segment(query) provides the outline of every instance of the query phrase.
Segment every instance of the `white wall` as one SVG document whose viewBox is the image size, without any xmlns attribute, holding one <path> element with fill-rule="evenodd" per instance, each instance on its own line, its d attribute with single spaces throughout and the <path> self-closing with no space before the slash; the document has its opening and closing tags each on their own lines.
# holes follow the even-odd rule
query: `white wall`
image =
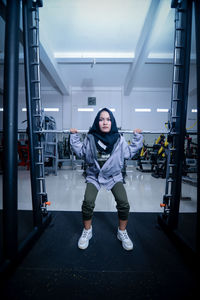
<svg viewBox="0 0 200 300">
<path fill-rule="evenodd" d="M 56 122 L 56 125 L 58 130 L 62 130 L 63 128 L 63 97 L 58 92 L 49 90 L 42 90 L 41 94 L 41 98 L 42 108 L 59 108 L 59 112 L 45 112 L 45 115 L 51 116 L 55 118 Z M 25 93 L 23 88 L 19 92 L 18 100 L 19 104 L 18 113 L 18 128 L 21 129 L 26 129 L 27 125 L 27 122 L 23 123 L 24 120 L 27 120 L 27 113 L 22 111 L 22 108 L 26 108 L 25 97 Z"/>
<path fill-rule="evenodd" d="M 170 98 L 170 89 L 148 89 L 146 88 L 134 89 L 129 97 L 124 97 L 122 87 L 116 88 L 99 87 L 91 89 L 71 88 L 71 96 L 61 96 L 58 92 L 54 91 L 43 90 L 41 94 L 42 107 L 53 108 L 58 107 L 60 112 L 46 112 L 46 114 L 55 117 L 57 128 L 59 130 L 75 127 L 79 129 L 87 129 L 91 126 L 96 115 L 99 110 L 104 107 L 115 108 L 115 112 L 113 112 L 117 122 L 117 125 L 123 129 L 133 129 L 139 127 L 146 131 L 154 131 L 165 130 L 164 123 L 168 118 L 167 113 L 156 113 L 156 108 L 169 108 L 171 99 Z M 19 129 L 26 129 L 27 123 L 21 123 L 27 119 L 26 112 L 22 112 L 22 108 L 26 107 L 24 90 L 20 90 L 19 95 L 18 126 Z M 77 112 L 78 107 L 84 108 L 88 107 L 88 101 L 88 97 L 96 97 L 96 106 L 89 106 L 90 107 L 94 108 L 94 112 Z M 151 113 L 136 113 L 133 108 L 145 108 L 145 107 L 153 109 Z"/>
<path fill-rule="evenodd" d="M 155 110 L 158 108 L 170 108 L 171 96 L 171 90 L 163 88 L 164 89 L 156 88 L 134 88 L 130 96 L 124 97 L 123 106 L 123 129 L 129 129 L 140 128 L 145 131 L 166 131 L 165 124 L 168 120 L 168 113 L 165 112 L 159 113 Z M 135 108 L 147 108 L 151 109 L 151 112 L 135 112 Z"/>
<path fill-rule="evenodd" d="M 51 115 L 55 118 L 58 130 L 67 129 L 74 127 L 81 129 L 87 129 L 91 126 L 96 115 L 100 108 L 106 107 L 111 108 L 115 108 L 116 111 L 113 113 L 116 119 L 118 127 L 121 127 L 122 129 L 131 130 L 135 128 L 141 128 L 145 131 L 166 131 L 165 124 L 168 120 L 168 113 L 160 113 L 156 112 L 156 108 L 170 108 L 171 98 L 171 89 L 166 89 L 138 88 L 133 90 L 129 97 L 125 97 L 123 94 L 123 90 L 120 88 L 98 88 L 91 90 L 82 90 L 77 88 L 71 89 L 71 96 L 63 96 L 54 91 L 44 91 L 41 93 L 42 107 L 59 108 L 59 112 L 46 112 L 47 115 Z M 197 113 L 192 113 L 191 108 L 197 108 L 196 97 L 196 93 L 194 89 L 190 95 L 189 93 L 188 103 L 187 122 L 186 127 L 189 128 L 196 122 L 197 117 Z M 26 129 L 27 124 L 22 122 L 27 119 L 26 112 L 22 112 L 22 108 L 26 107 L 25 100 L 25 95 L 23 89 L 19 93 L 18 127 L 20 129 Z M 87 99 L 92 96 L 96 98 L 96 106 L 94 106 L 94 112 L 77 112 L 78 107 L 87 107 Z M 140 113 L 134 111 L 135 108 L 149 108 L 152 110 L 150 113 L 146 112 Z M 0 112 L 0 128 L 2 131 L 3 125 L 3 112 Z M 2 107 L 3 98 L 0 94 L 0 107 Z M 197 130 L 197 124 L 191 129 L 193 130 Z"/>
<path fill-rule="evenodd" d="M 58 108 L 59 110 L 59 112 L 44 112 L 45 114 L 46 115 L 54 117 L 56 121 L 56 129 L 58 130 L 62 130 L 63 126 L 63 98 L 61 94 L 55 91 L 42 91 L 41 96 L 42 107 L 45 108 Z"/>
<path fill-rule="evenodd" d="M 187 110 L 187 119 L 186 126 L 187 130 L 196 131 L 197 131 L 197 112 L 192 112 L 192 109 L 197 109 L 197 99 L 196 95 L 192 95 L 194 96 L 189 96 L 189 98 Z"/>
<path fill-rule="evenodd" d="M 63 110 L 62 114 L 63 124 L 62 129 L 66 130 L 67 129 L 71 128 L 72 126 L 72 100 L 71 93 L 70 91 L 70 96 L 64 96 L 62 97 L 63 105 Z"/>
<path fill-rule="evenodd" d="M 192 113 L 191 110 L 193 109 L 197 109 L 197 89 L 196 66 L 195 64 L 191 64 L 190 69 L 190 74 L 189 89 L 188 98 L 187 117 L 186 128 L 192 130 L 197 131 L 197 113 Z"/>
<path fill-rule="evenodd" d="M 147 87 L 135 87 L 129 97 L 124 95 L 123 87 L 89 87 L 85 88 L 81 87 L 72 87 L 70 91 L 70 96 L 64 96 L 55 90 L 42 87 L 41 98 L 43 107 L 59 108 L 59 112 L 46 112 L 47 115 L 51 115 L 56 119 L 57 129 L 60 130 L 75 127 L 79 129 L 87 129 L 91 126 L 96 115 L 100 108 L 106 107 L 115 109 L 114 115 L 116 119 L 118 127 L 127 130 L 131 130 L 138 127 L 146 131 L 166 131 L 165 122 L 168 122 L 168 113 L 160 113 L 156 112 L 156 108 L 170 108 L 171 104 L 171 88 L 161 87 L 157 88 Z M 187 122 L 186 127 L 189 128 L 193 125 L 192 130 L 197 130 L 197 125 L 193 126 L 195 123 L 197 118 L 197 113 L 192 113 L 191 108 L 197 108 L 196 72 L 195 65 L 192 64 L 190 70 L 190 78 L 188 103 Z M 27 119 L 26 112 L 22 112 L 22 108 L 26 106 L 24 89 L 20 88 L 19 93 L 18 129 L 26 129 L 27 124 L 22 122 Z M 77 112 L 78 107 L 88 107 L 88 97 L 96 97 L 96 106 L 94 106 L 94 112 Z M 135 108 L 151 108 L 151 113 L 139 113 L 134 111 Z M 0 131 L 3 127 L 3 113 L 0 111 Z M 0 107 L 2 107 L 3 98 L 0 94 Z"/>
<path fill-rule="evenodd" d="M 100 109 L 105 107 L 110 108 L 115 108 L 116 111 L 113 113 L 116 119 L 117 125 L 119 127 L 121 127 L 121 118 L 122 92 L 121 88 L 109 88 L 104 87 L 100 88 L 96 88 L 90 89 L 72 88 L 72 127 L 80 129 L 88 129 L 92 124 L 96 115 Z M 96 97 L 96 106 L 88 106 L 88 97 Z M 78 108 L 92 108 L 95 110 L 92 112 L 78 112 Z"/>
</svg>

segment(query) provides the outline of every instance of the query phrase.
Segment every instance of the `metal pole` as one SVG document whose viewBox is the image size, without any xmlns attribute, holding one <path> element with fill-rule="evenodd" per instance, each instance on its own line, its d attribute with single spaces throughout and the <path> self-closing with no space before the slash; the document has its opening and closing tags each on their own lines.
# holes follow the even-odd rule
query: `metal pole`
<svg viewBox="0 0 200 300">
<path fill-rule="evenodd" d="M 34 132 L 39 134 L 48 133 L 70 133 L 70 130 L 68 129 L 66 130 L 41 130 Z M 142 131 L 141 134 L 168 134 L 169 132 L 153 131 Z M 129 134 L 133 134 L 133 130 L 118 130 L 119 133 Z M 86 134 L 90 131 L 87 129 L 77 129 L 78 131 L 78 133 L 84 133 Z"/>
<path fill-rule="evenodd" d="M 197 135 L 198 141 L 197 170 L 197 225 L 196 240 L 197 252 L 200 256 L 200 162 L 199 158 L 200 154 L 200 35 L 200 5 L 199 1 L 195 0 L 195 17 L 196 37 L 196 55 L 197 75 L 197 109 L 198 107 L 197 114 Z"/>
<path fill-rule="evenodd" d="M 35 160 L 35 153 L 34 146 L 36 143 L 34 140 L 36 137 L 33 132 L 34 132 L 33 109 L 33 104 L 31 100 L 32 91 L 33 87 L 31 85 L 31 76 L 33 71 L 30 64 L 31 57 L 30 48 L 29 29 L 32 25 L 32 1 L 28 0 L 27 1 L 23 0 L 23 26 L 24 48 L 24 65 L 25 75 L 26 97 L 27 112 L 28 128 L 29 145 L 30 159 L 30 166 L 31 180 L 32 198 L 33 214 L 33 218 L 34 226 L 38 226 L 41 225 L 42 219 L 41 211 L 40 209 L 40 205 L 37 194 L 38 190 L 38 186 L 36 178 L 37 178 Z"/>
<path fill-rule="evenodd" d="M 18 243 L 17 230 L 18 232 L 17 223 L 17 168 L 18 164 L 17 151 L 17 140 L 18 118 L 18 68 L 19 46 L 19 27 L 20 5 L 20 1 L 16 0 L 8 0 L 7 3 L 6 13 L 5 44 L 4 81 L 4 113 L 3 118 L 4 140 L 4 162 L 3 185 L 3 245 L 4 257 L 7 259 L 12 259 L 16 256 Z"/>
<path fill-rule="evenodd" d="M 182 165 L 184 158 L 184 144 L 186 129 L 187 104 L 188 96 L 189 75 L 190 59 L 191 37 L 191 32 L 192 10 L 192 3 L 190 0 L 186 0 L 181 3 L 182 19 L 183 17 L 182 24 L 183 28 L 184 26 L 185 33 L 183 42 L 183 46 L 185 50 L 184 56 L 181 59 L 183 60 L 182 63 L 183 64 L 181 73 L 182 75 L 180 79 L 182 82 L 182 87 L 179 91 L 179 95 L 178 96 L 181 100 L 181 105 L 177 105 L 177 115 L 180 116 L 180 121 L 176 121 L 175 126 L 175 132 L 179 133 L 175 138 L 175 143 L 174 145 L 177 150 L 175 154 L 175 161 L 176 167 L 174 171 L 174 178 L 176 182 L 172 187 L 173 202 L 171 200 L 171 206 L 169 216 L 168 224 L 171 229 L 176 229 L 178 225 L 178 220 L 180 201 L 181 194 L 182 174 Z"/>
</svg>

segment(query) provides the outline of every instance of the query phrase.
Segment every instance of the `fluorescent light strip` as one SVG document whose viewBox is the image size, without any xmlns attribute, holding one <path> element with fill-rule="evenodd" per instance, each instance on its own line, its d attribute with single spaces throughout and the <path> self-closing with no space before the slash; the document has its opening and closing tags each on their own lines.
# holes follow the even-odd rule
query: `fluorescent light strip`
<svg viewBox="0 0 200 300">
<path fill-rule="evenodd" d="M 173 53 L 151 53 L 153 52 L 149 53 L 148 58 L 154 58 L 157 59 L 155 58 L 159 59 L 157 58 L 162 59 L 172 59 L 173 57 Z"/>
<path fill-rule="evenodd" d="M 0 108 L 0 112 L 3 112 L 3 108 Z"/>
<path fill-rule="evenodd" d="M 135 108 L 135 112 L 151 112 L 151 109 L 149 108 Z"/>
<path fill-rule="evenodd" d="M 161 108 L 157 108 L 157 112 L 168 112 L 169 110 L 170 109 Z"/>
<path fill-rule="evenodd" d="M 92 112 L 95 110 L 92 108 L 78 108 L 78 112 Z"/>
<path fill-rule="evenodd" d="M 59 108 L 44 108 L 44 111 L 49 112 L 59 112 Z M 25 112 L 27 111 L 27 108 L 22 108 L 22 111 Z"/>
<path fill-rule="evenodd" d="M 59 112 L 59 108 L 44 108 L 44 111 L 51 112 L 49 111 L 54 112 Z"/>
<path fill-rule="evenodd" d="M 193 113 L 197 113 L 197 109 L 192 109 L 191 112 Z"/>
<path fill-rule="evenodd" d="M 134 52 L 55 52 L 54 55 L 55 58 L 134 58 Z"/>
</svg>

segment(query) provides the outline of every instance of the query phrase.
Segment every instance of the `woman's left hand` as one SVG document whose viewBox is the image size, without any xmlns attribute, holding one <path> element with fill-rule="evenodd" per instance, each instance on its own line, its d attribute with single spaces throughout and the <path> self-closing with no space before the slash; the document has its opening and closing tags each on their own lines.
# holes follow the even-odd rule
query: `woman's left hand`
<svg viewBox="0 0 200 300">
<path fill-rule="evenodd" d="M 133 131 L 135 133 L 141 134 L 142 132 L 142 130 L 138 128 Z"/>
</svg>

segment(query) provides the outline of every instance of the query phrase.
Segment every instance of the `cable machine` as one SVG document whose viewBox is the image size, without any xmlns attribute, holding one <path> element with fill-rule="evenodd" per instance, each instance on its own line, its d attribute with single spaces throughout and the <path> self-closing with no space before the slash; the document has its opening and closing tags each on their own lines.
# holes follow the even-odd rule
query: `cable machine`
<svg viewBox="0 0 200 300">
<path fill-rule="evenodd" d="M 19 30 L 20 8 L 20 1 L 7 0 L 7 6 L 4 6 L 5 12 L 5 37 L 6 35 L 5 44 L 4 79 L 4 122 L 3 126 L 4 140 L 4 162 L 5 166 L 3 174 L 3 261 L 0 266 L 0 276 L 11 270 L 20 260 L 32 246 L 49 223 L 51 219 L 51 215 L 46 211 L 47 199 L 44 176 L 44 166 L 40 135 L 36 132 L 41 129 L 41 111 L 40 88 L 39 42 L 39 9 L 42 5 L 42 0 L 23 0 L 23 33 L 24 55 L 26 96 L 30 158 L 31 183 L 33 215 L 33 229 L 24 240 L 19 245 L 18 240 L 17 189 L 18 163 L 17 154 L 18 100 L 19 40 Z"/>
<path fill-rule="evenodd" d="M 164 209 L 162 216 L 159 216 L 158 221 L 165 231 L 176 239 L 179 244 L 187 251 L 188 249 L 176 230 L 178 226 L 179 209 L 181 194 L 182 172 L 182 168 L 184 157 L 184 142 L 186 131 L 186 120 L 188 95 L 189 75 L 190 59 L 191 37 L 192 11 L 193 0 L 184 0 L 180 1 L 172 1 L 171 7 L 175 9 L 175 26 L 174 49 L 173 75 L 171 101 L 171 106 L 169 122 L 169 131 L 168 138 L 169 146 L 167 156 L 166 187 L 162 205 Z M 196 48 L 197 61 L 199 64 L 199 38 L 198 36 L 200 27 L 198 19 L 199 17 L 199 1 L 194 1 L 195 5 L 196 19 Z M 198 190 L 197 201 L 197 225 L 199 221 L 199 192 Z M 199 226 L 198 224 L 196 233 L 197 239 L 196 244 L 199 251 Z M 197 73 L 197 89 L 199 89 L 199 85 L 200 75 L 199 77 L 199 71 Z M 199 139 L 199 125 L 198 127 L 198 141 Z M 199 185 L 199 171 L 198 173 L 198 187 Z M 199 69 L 199 65 L 196 66 L 198 71 Z M 199 148 L 199 141 L 198 143 L 198 150 Z"/>
</svg>

